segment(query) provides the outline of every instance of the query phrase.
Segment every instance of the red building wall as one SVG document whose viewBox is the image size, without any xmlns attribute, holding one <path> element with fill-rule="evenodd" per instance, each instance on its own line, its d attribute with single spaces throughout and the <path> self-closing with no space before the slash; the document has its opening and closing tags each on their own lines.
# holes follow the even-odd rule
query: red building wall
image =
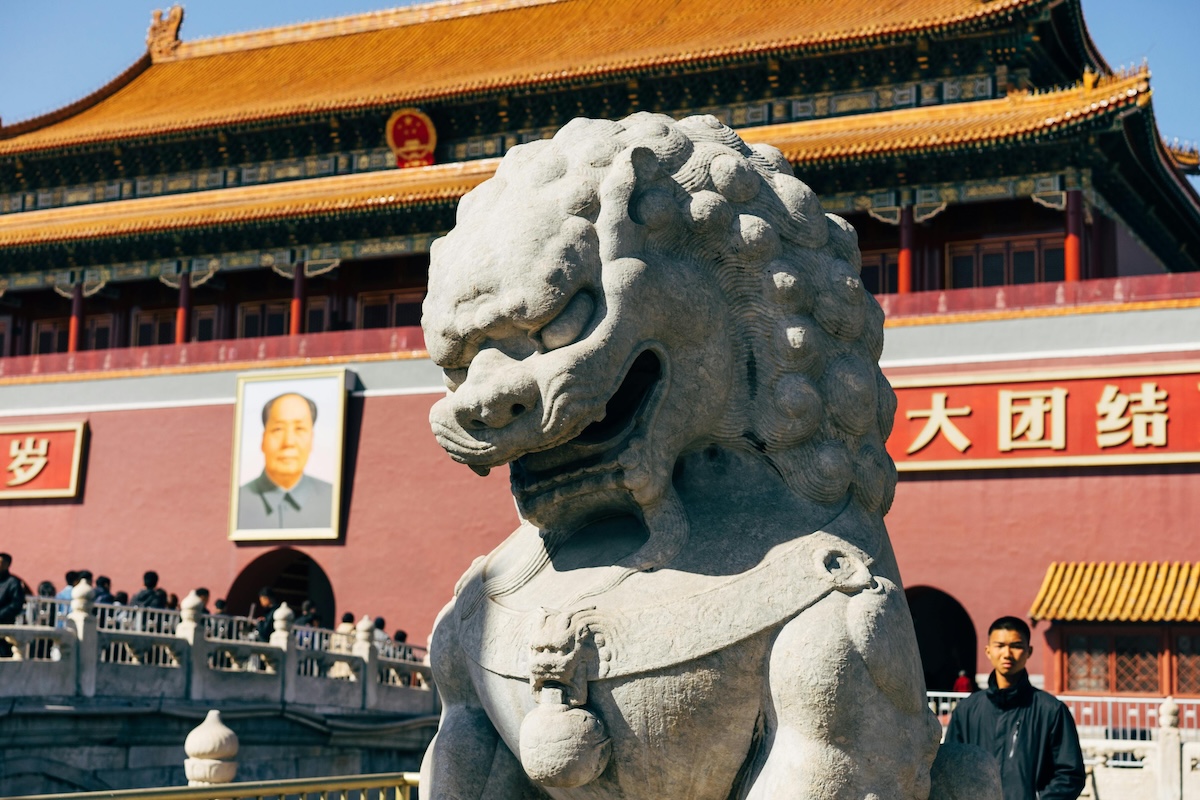
<svg viewBox="0 0 1200 800">
<path fill-rule="evenodd" d="M 14 571 L 32 585 L 48 578 L 61 588 L 65 569 L 84 568 L 112 577 L 114 589 L 139 590 L 143 570 L 157 570 L 162 588 L 181 595 L 202 584 L 220 598 L 245 566 L 280 543 L 234 543 L 227 540 L 234 405 L 81 414 L 90 426 L 90 452 L 86 460 L 86 480 L 80 501 L 11 501 L 0 505 L 0 548 L 15 555 Z M 348 530 L 340 542 L 288 544 L 310 555 L 329 575 L 338 611 L 387 618 L 389 629 L 405 627 L 413 642 L 425 643 L 438 610 L 450 599 L 455 582 L 477 555 L 486 553 L 516 527 L 517 518 L 503 469 L 484 479 L 449 460 L 428 429 L 428 411 L 435 395 L 371 397 L 361 402 L 361 421 L 350 487 Z M 39 418 L 6 419 L 12 424 Z"/>
<path fill-rule="evenodd" d="M 887 523 L 906 588 L 929 586 L 952 595 L 972 617 L 979 639 L 978 672 L 991 670 L 982 653 L 988 623 L 1005 614 L 1026 618 L 1051 561 L 1197 561 L 1197 522 L 1200 518 L 1200 471 L 1195 465 L 1055 470 L 1028 469 L 902 477 Z M 1045 636 L 1049 626 L 1043 622 L 1034 629 L 1034 649 L 1028 671 L 1050 677 L 1053 671 Z"/>
</svg>

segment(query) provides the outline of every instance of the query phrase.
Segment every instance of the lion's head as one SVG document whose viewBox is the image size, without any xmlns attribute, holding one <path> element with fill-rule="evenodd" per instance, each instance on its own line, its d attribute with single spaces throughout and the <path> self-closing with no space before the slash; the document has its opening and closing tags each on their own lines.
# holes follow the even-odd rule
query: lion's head
<svg viewBox="0 0 1200 800">
<path fill-rule="evenodd" d="M 434 245 L 423 322 L 431 358 L 445 370 L 448 393 L 430 411 L 434 433 L 451 457 L 480 471 L 511 463 L 514 494 L 524 517 L 551 524 L 556 510 L 626 505 L 646 510 L 670 492 L 672 469 L 682 453 L 712 444 L 748 450 L 768 460 L 796 494 L 830 506 L 849 498 L 867 512 L 885 514 L 894 494 L 895 468 L 883 447 L 895 413 L 895 396 L 877 366 L 883 343 L 883 312 L 860 282 L 856 232 L 842 219 L 824 214 L 817 199 L 775 147 L 748 144 L 710 115 L 681 120 L 641 112 L 618 122 L 576 119 L 550 139 L 523 145 L 506 154 L 494 177 L 462 199 L 455 229 Z"/>
</svg>

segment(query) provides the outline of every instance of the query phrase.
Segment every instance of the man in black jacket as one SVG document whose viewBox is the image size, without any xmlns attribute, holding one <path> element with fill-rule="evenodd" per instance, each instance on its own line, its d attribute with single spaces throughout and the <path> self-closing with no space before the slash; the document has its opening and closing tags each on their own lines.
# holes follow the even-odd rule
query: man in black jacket
<svg viewBox="0 0 1200 800">
<path fill-rule="evenodd" d="M 1084 763 L 1074 722 L 1066 706 L 1051 695 L 1031 686 L 1025 667 L 1031 652 L 1029 627 L 1017 617 L 1001 617 L 989 627 L 986 653 L 994 668 L 989 678 L 987 691 L 977 693 L 960 701 L 952 716 L 945 741 L 977 745 L 992 753 L 1000 763 L 1004 800 L 1075 800 L 1085 787 Z"/>
</svg>

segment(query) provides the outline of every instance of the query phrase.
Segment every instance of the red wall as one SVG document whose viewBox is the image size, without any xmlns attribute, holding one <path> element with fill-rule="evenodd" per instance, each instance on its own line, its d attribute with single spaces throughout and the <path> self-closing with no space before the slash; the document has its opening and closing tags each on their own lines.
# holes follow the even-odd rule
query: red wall
<svg viewBox="0 0 1200 800">
<path fill-rule="evenodd" d="M 47 578 L 61 588 L 66 569 L 84 568 L 112 577 L 114 590 L 138 591 L 143 570 L 157 570 L 162 588 L 181 595 L 201 584 L 221 598 L 245 565 L 281 544 L 237 544 L 227 541 L 234 406 L 82 414 L 91 430 L 82 501 L 19 501 L 0 504 L 0 549 L 14 554 L 13 571 L 33 586 Z M 455 582 L 476 556 L 486 553 L 517 526 L 505 469 L 484 478 L 449 460 L 428 429 L 428 410 L 436 396 L 373 397 L 363 401 L 346 533 L 340 543 L 290 544 L 315 559 L 332 581 L 338 613 L 386 617 L 389 631 L 403 626 L 413 642 L 425 643 L 438 610 L 450 599 Z"/>
<path fill-rule="evenodd" d="M 1004 614 L 1026 615 L 1050 562 L 1070 560 L 1197 560 L 1196 521 L 1200 519 L 1200 468 L 1190 466 L 969 472 L 903 477 L 887 521 L 906 586 L 930 586 L 952 595 L 973 619 L 982 649 L 989 621 Z M 180 595 L 200 584 L 222 597 L 242 568 L 278 544 L 233 544 L 226 537 L 234 408 L 227 406 L 86 414 L 92 432 L 82 501 L 31 501 L 0 504 L 0 549 L 15 554 L 14 571 L 33 585 L 46 578 L 61 586 L 65 569 L 84 568 L 112 576 L 115 589 L 138 590 L 143 570 L 158 570 L 163 587 Z M 488 552 L 517 525 L 505 469 L 483 479 L 447 458 L 428 431 L 427 412 L 435 396 L 374 397 L 362 401 L 346 534 L 340 543 L 291 544 L 314 558 L 331 578 L 338 612 L 386 616 L 389 628 L 405 627 L 414 642 L 425 642 L 438 609 L 450 598 L 455 582 L 474 557 Z M 1049 673 L 1041 623 L 1036 630 L 1031 673 Z M 979 653 L 979 672 L 990 668 Z"/>
<path fill-rule="evenodd" d="M 1026 619 L 1049 564 L 1055 561 L 1194 561 L 1200 558 L 1196 535 L 1200 512 L 1200 468 L 1188 465 L 1179 467 L 1093 468 L 1066 470 L 1012 470 L 901 478 L 894 506 L 886 520 L 906 587 L 929 586 L 951 594 L 973 619 L 979 640 L 978 672 L 992 669 L 982 654 L 988 624 L 997 617 L 1010 614 Z M 1045 674 L 1049 686 L 1053 671 L 1044 637 L 1049 623 L 1040 622 L 1034 630 L 1034 650 L 1028 671 Z"/>
</svg>

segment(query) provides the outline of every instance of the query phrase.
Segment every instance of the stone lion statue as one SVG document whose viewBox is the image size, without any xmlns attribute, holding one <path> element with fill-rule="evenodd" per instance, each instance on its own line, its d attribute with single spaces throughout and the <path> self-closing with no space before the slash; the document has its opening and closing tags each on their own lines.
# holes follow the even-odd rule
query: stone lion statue
<svg viewBox="0 0 1200 800">
<path fill-rule="evenodd" d="M 431 408 L 432 431 L 450 456 L 480 473 L 508 464 L 521 525 L 501 546 L 471 566 L 437 623 L 431 641 L 432 667 L 445 706 L 441 725 L 422 766 L 422 794 L 435 800 L 498 798 L 727 800 L 731 798 L 926 800 L 941 728 L 928 708 L 912 624 L 883 520 L 893 498 L 897 473 L 884 447 L 895 413 L 895 396 L 879 369 L 884 313 L 860 282 L 857 237 L 849 223 L 824 211 L 777 148 L 747 144 L 711 115 L 683 119 L 640 113 L 619 122 L 575 119 L 550 139 L 513 148 L 491 178 L 461 200 L 455 229 L 434 244 L 423 322 L 430 356 L 444 371 L 448 394 Z"/>
</svg>

